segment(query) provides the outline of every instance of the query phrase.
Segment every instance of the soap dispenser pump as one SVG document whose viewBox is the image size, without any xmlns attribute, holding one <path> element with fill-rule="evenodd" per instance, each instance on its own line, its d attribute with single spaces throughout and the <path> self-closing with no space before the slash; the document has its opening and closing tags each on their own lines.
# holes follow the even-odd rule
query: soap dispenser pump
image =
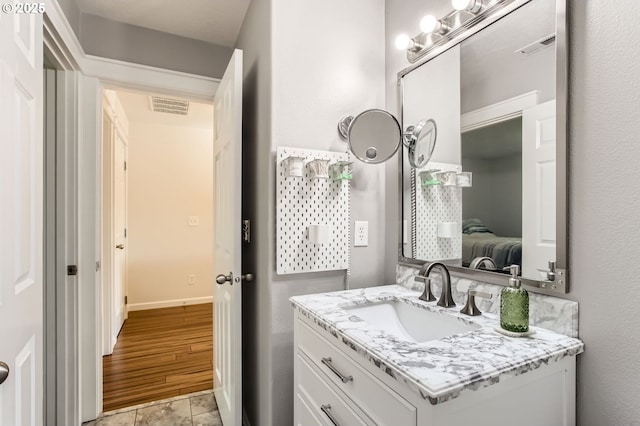
<svg viewBox="0 0 640 426">
<path fill-rule="evenodd" d="M 511 332 L 520 333 L 528 332 L 529 328 L 529 296 L 527 291 L 521 287 L 521 282 L 519 278 L 520 265 L 512 265 L 503 269 L 510 271 L 511 277 L 509 280 L 509 286 L 501 290 L 500 313 L 500 324 L 503 329 Z"/>
</svg>

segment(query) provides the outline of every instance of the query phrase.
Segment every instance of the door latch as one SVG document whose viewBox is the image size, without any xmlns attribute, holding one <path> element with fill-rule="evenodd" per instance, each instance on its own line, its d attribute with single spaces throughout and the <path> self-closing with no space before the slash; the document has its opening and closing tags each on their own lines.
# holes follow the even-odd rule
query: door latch
<svg viewBox="0 0 640 426">
<path fill-rule="evenodd" d="M 68 265 L 67 268 L 67 275 L 70 276 L 76 276 L 78 272 L 78 269 L 77 265 Z"/>
<path fill-rule="evenodd" d="M 242 233 L 243 237 L 242 238 L 244 243 L 250 243 L 251 237 L 251 229 L 250 220 L 243 220 L 242 223 Z"/>
<path fill-rule="evenodd" d="M 228 282 L 232 285 L 233 285 L 233 275 L 231 271 L 229 274 L 230 275 L 218 274 L 216 278 L 216 283 L 220 285 L 222 285 Z"/>
</svg>

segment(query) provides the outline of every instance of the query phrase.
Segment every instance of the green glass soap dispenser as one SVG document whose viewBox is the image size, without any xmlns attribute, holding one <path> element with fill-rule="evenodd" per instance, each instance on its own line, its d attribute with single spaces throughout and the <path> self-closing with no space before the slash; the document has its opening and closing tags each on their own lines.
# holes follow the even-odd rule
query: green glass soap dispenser
<svg viewBox="0 0 640 426">
<path fill-rule="evenodd" d="M 509 286 L 501 290 L 500 313 L 500 326 L 505 330 L 518 333 L 523 333 L 529 331 L 529 296 L 527 291 L 521 287 L 521 282 L 519 278 L 520 265 L 512 265 L 503 269 L 509 270 L 512 276 L 509 280 Z"/>
</svg>

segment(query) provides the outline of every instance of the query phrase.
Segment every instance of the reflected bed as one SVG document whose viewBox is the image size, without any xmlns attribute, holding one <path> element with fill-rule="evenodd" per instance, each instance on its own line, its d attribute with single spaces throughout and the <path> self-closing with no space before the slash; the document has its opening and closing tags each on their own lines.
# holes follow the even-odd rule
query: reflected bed
<svg viewBox="0 0 640 426">
<path fill-rule="evenodd" d="M 468 267 L 474 258 L 487 256 L 492 258 L 496 264 L 499 271 L 503 268 L 512 265 L 521 265 L 522 257 L 522 247 L 521 238 L 517 237 L 504 237 L 498 236 L 493 233 L 478 219 L 468 219 L 463 222 L 462 245 L 462 265 Z"/>
</svg>

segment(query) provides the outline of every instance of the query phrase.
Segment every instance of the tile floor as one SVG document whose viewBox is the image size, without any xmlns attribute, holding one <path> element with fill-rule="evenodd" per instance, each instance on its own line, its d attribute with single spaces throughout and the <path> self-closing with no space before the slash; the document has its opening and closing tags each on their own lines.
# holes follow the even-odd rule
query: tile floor
<svg viewBox="0 0 640 426">
<path fill-rule="evenodd" d="M 140 405 L 121 409 L 106 413 L 96 420 L 84 423 L 83 426 L 223 426 L 213 392 L 209 390 Z"/>
</svg>

